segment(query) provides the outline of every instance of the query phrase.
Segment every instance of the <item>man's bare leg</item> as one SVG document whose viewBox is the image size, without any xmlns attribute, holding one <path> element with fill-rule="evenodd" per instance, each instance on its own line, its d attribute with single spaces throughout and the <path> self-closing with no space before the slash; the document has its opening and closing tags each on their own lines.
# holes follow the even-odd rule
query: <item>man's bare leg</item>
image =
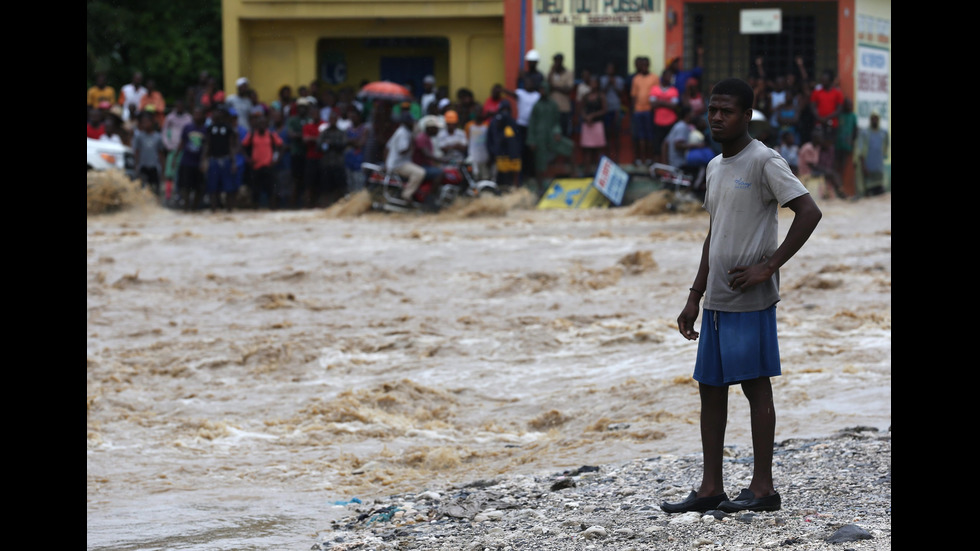
<svg viewBox="0 0 980 551">
<path fill-rule="evenodd" d="M 697 492 L 698 497 L 715 496 L 724 493 L 723 470 L 723 450 L 725 434 L 727 424 L 728 386 L 715 386 L 699 384 L 699 392 L 701 400 L 700 426 L 703 452 L 703 475 L 701 485 Z"/>
<path fill-rule="evenodd" d="M 754 454 L 753 477 L 748 489 L 753 492 L 756 498 L 769 496 L 775 493 L 772 474 L 772 465 L 775 427 L 775 414 L 773 402 L 771 382 L 769 377 L 762 377 L 741 383 L 742 389 L 750 404 L 750 413 L 752 437 Z"/>
</svg>

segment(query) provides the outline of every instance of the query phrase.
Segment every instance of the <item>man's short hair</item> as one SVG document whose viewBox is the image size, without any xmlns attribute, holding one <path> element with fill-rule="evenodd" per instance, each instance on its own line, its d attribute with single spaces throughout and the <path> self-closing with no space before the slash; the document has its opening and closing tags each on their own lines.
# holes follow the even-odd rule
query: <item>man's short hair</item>
<svg viewBox="0 0 980 551">
<path fill-rule="evenodd" d="M 743 109 L 751 109 L 754 103 L 754 92 L 751 86 L 745 81 L 739 78 L 732 77 L 720 81 L 712 88 L 711 95 L 727 95 L 734 96 L 738 105 Z"/>
</svg>

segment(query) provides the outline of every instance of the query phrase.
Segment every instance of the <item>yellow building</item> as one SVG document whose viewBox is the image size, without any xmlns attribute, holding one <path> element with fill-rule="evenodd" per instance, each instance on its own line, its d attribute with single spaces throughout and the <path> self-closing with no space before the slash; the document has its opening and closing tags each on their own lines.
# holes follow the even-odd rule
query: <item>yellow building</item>
<svg viewBox="0 0 980 551">
<path fill-rule="evenodd" d="M 318 79 L 333 88 L 348 86 L 358 89 L 362 81 L 389 80 L 400 83 L 411 82 L 418 91 L 426 74 L 434 75 L 439 86 L 447 86 L 453 96 L 459 87 L 471 88 L 478 99 L 485 97 L 494 83 L 504 80 L 504 2 L 500 0 L 430 0 L 420 1 L 314 0 L 223 0 L 223 86 L 229 93 L 235 89 L 235 81 L 243 76 L 248 78 L 262 101 L 273 101 L 282 85 L 289 85 L 294 89 Z"/>
</svg>

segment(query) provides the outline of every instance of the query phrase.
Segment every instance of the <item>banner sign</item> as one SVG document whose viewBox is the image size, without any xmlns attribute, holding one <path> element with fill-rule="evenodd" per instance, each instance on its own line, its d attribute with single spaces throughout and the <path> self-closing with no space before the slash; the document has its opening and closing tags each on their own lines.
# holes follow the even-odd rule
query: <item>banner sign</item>
<svg viewBox="0 0 980 551">
<path fill-rule="evenodd" d="M 597 207 L 602 208 L 608 206 L 609 201 L 592 186 L 593 180 L 589 178 L 565 178 L 553 180 L 549 187 L 536 205 L 538 209 L 580 209 Z"/>
<path fill-rule="evenodd" d="M 605 156 L 601 157 L 592 185 L 597 189 L 613 203 L 617 206 L 621 205 L 624 194 L 629 181 L 629 174 L 609 158 Z"/>
<path fill-rule="evenodd" d="M 740 32 L 743 34 L 778 34 L 782 31 L 781 24 L 781 9 L 744 9 L 740 11 Z"/>
<path fill-rule="evenodd" d="M 643 23 L 645 13 L 659 13 L 662 8 L 662 0 L 535 0 L 535 12 L 537 16 L 545 16 L 550 25 L 598 26 L 620 26 Z"/>
</svg>

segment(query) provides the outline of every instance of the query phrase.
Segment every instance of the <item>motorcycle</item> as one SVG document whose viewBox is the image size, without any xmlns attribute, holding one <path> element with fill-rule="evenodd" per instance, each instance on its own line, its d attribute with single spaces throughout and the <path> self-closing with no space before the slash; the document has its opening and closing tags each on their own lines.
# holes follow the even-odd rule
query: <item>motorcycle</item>
<svg viewBox="0 0 980 551">
<path fill-rule="evenodd" d="M 395 212 L 409 212 L 413 211 L 436 212 L 450 205 L 460 196 L 474 198 L 486 195 L 500 195 L 500 190 L 493 180 L 478 180 L 474 177 L 472 164 L 467 162 L 449 164 L 443 167 L 443 177 L 441 185 L 437 185 L 429 179 L 424 180 L 409 201 L 402 198 L 402 191 L 406 184 L 405 179 L 398 175 L 387 171 L 383 165 L 365 162 L 360 166 L 365 174 L 365 186 L 372 198 L 372 209 Z"/>
<path fill-rule="evenodd" d="M 688 202 L 703 202 L 703 189 L 704 167 L 699 168 L 697 174 L 692 174 L 674 166 L 658 163 L 653 163 L 650 168 L 650 175 L 659 182 L 663 189 L 668 189 L 674 193 L 674 200 L 667 204 L 667 208 L 672 211 L 676 211 L 679 203 Z"/>
</svg>

